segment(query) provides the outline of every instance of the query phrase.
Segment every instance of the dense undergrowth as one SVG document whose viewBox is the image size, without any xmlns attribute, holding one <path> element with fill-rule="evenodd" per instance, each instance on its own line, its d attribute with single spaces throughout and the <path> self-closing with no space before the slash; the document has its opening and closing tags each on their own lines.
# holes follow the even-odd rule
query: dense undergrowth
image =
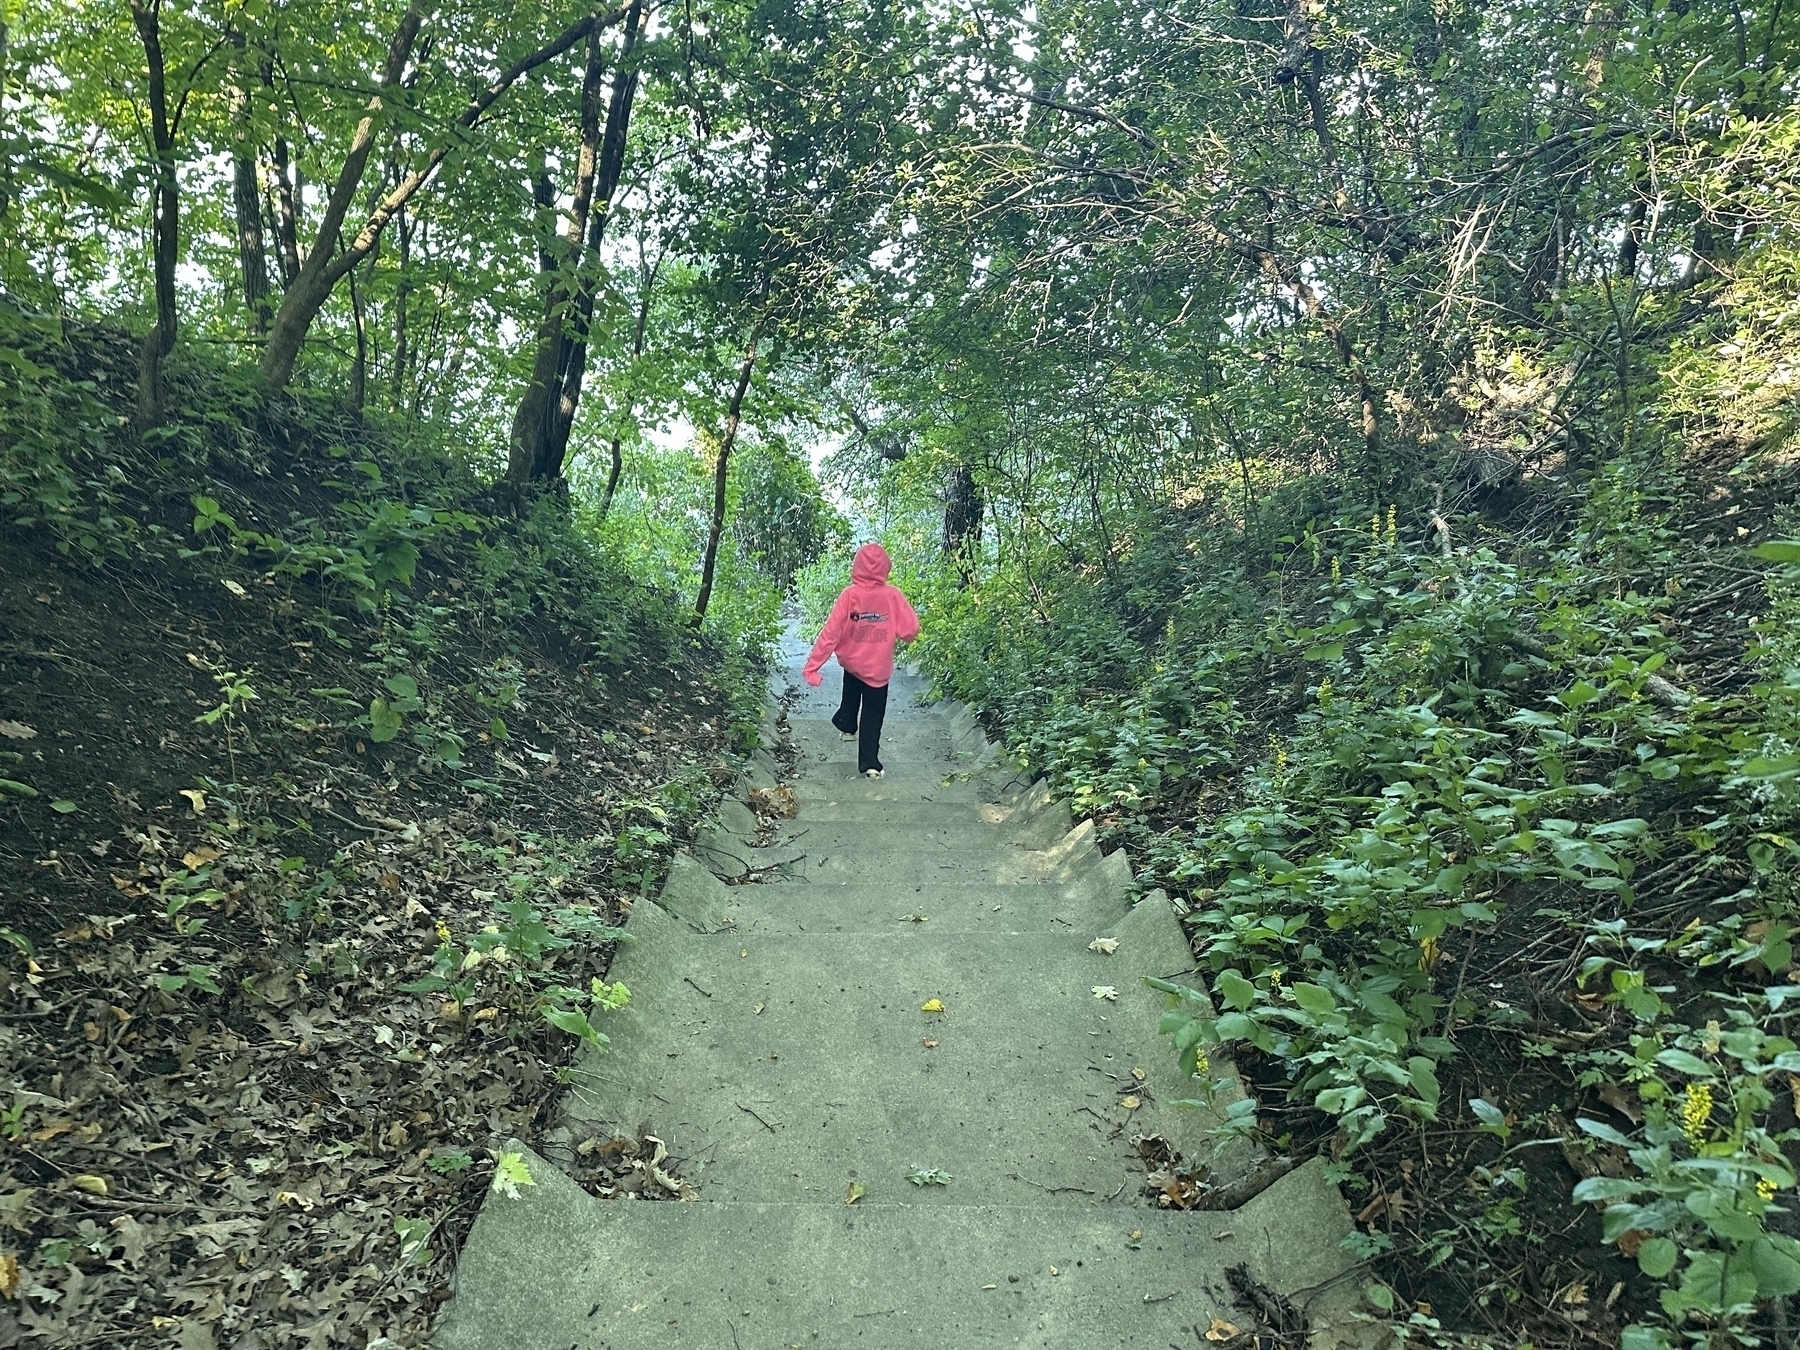
<svg viewBox="0 0 1800 1350">
<path fill-rule="evenodd" d="M 620 924 L 754 741 L 774 589 L 741 577 L 697 632 L 680 597 L 636 582 L 619 548 L 556 495 L 495 493 L 488 464 L 433 424 L 360 416 L 316 394 L 268 395 L 231 368 L 192 361 L 174 372 L 180 414 L 141 438 L 127 424 L 135 343 L 105 327 L 66 331 L 8 316 L 0 342 L 0 932 L 9 960 L 0 975 L 0 1169 L 6 1173 L 0 1345 L 136 1345 L 149 1325 L 185 1346 L 421 1344 L 482 1195 L 509 1177 L 504 1141 L 536 1136 L 582 1042 L 603 1044 L 606 1012 L 630 995 L 604 979 Z M 614 1149 L 585 1177 L 598 1194 L 658 1193 L 655 1172 Z"/>
<path fill-rule="evenodd" d="M 921 661 L 945 689 L 985 709 L 1018 759 L 1100 823 L 1145 877 L 1177 897 L 1212 985 L 1210 1002 L 1174 994 L 1165 1028 L 1201 1087 L 1210 1061 L 1229 1056 L 1262 1088 L 1262 1109 L 1237 1121 L 1289 1148 L 1326 1150 L 1354 1195 L 1360 1251 L 1378 1262 L 1374 1303 L 1408 1308 L 1415 1337 L 1482 1328 L 1556 1345 L 1624 1333 L 1625 1345 L 1782 1339 L 1781 1298 L 1800 1289 L 1794 1196 L 1800 1059 L 1792 1036 L 1800 719 L 1800 653 L 1793 521 L 1771 518 L 1795 489 L 1791 464 L 1745 462 L 1722 490 L 1668 462 L 1619 460 L 1584 480 L 1528 479 L 1522 497 L 1431 524 L 1424 506 L 1330 516 L 1276 539 L 1297 504 L 1273 493 L 1245 534 L 1190 533 L 1179 517 L 1140 520 L 1131 552 L 1109 569 L 1040 571 L 1033 584 L 1007 568 L 965 590 L 923 568 L 912 580 L 931 595 Z"/>
</svg>

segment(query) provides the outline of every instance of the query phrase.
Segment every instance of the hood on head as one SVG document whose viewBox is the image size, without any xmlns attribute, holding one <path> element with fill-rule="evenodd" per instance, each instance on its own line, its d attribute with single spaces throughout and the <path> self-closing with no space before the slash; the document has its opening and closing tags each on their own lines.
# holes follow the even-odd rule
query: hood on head
<svg viewBox="0 0 1800 1350">
<path fill-rule="evenodd" d="M 853 583 L 877 585 L 886 583 L 892 568 L 891 560 L 879 543 L 869 543 L 861 547 L 855 555 L 851 572 Z"/>
</svg>

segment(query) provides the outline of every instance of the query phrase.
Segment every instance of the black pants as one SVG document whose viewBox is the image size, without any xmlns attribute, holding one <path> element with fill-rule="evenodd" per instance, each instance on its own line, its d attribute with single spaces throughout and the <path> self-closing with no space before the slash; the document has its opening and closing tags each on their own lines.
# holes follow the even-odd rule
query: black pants
<svg viewBox="0 0 1800 1350">
<path fill-rule="evenodd" d="M 879 742 L 887 704 L 888 690 L 887 686 L 871 686 L 846 670 L 843 677 L 842 705 L 830 721 L 843 733 L 858 733 L 858 773 L 864 773 L 871 769 L 879 770 L 883 767 L 879 755 Z"/>
</svg>

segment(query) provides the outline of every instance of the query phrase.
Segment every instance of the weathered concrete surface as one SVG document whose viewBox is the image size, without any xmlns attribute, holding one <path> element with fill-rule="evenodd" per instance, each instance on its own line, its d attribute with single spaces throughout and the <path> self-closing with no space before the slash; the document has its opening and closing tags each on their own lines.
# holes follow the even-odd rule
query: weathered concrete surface
<svg viewBox="0 0 1800 1350">
<path fill-rule="evenodd" d="M 1217 1150 L 1208 1129 L 1243 1092 L 1229 1065 L 1214 1065 L 1210 1082 L 1180 1076 L 1145 974 L 1199 983 L 1180 925 L 1161 891 L 1142 896 L 1123 854 L 1101 855 L 1093 827 L 999 764 L 966 709 L 920 709 L 918 680 L 897 676 L 882 780 L 854 778 L 853 748 L 818 729 L 837 692 L 803 691 L 790 719 L 800 745 L 799 816 L 752 842 L 749 812 L 727 808 L 701 842 L 705 862 L 765 881 L 726 887 L 701 862 L 681 857 L 660 900 L 636 905 L 612 973 L 633 989 L 631 1005 L 606 1019 L 611 1052 L 583 1058 L 554 1136 L 562 1148 L 591 1135 L 650 1132 L 668 1142 L 698 1202 L 595 1201 L 540 1158 L 519 1200 L 490 1194 L 467 1245 L 438 1343 L 445 1350 L 620 1350 L 697 1346 L 736 1350 L 849 1345 L 916 1350 L 1193 1345 L 1215 1315 L 1235 1320 L 1223 1272 L 1234 1265 L 1308 1307 L 1315 1347 L 1364 1342 L 1353 1263 L 1338 1243 L 1351 1226 L 1346 1206 L 1315 1165 L 1285 1175 L 1233 1213 L 1167 1213 L 1148 1203 L 1139 1138 L 1159 1134 L 1222 1187 L 1269 1174 L 1265 1155 L 1245 1141 Z M 915 1164 L 950 1174 L 948 1186 L 911 1187 L 904 1178 Z"/>
<path fill-rule="evenodd" d="M 874 1350 L 986 1350 L 1007 1347 L 1077 1350 L 1206 1345 L 1198 1336 L 1217 1318 L 1247 1320 L 1230 1305 L 1225 1269 L 1240 1264 L 1266 1286 L 1293 1292 L 1310 1318 L 1316 1347 L 1352 1344 L 1369 1329 L 1349 1314 L 1357 1291 L 1333 1253 L 1351 1225 L 1342 1201 L 1314 1164 L 1293 1172 L 1235 1213 L 1176 1213 L 1088 1206 L 1018 1207 L 932 1203 L 903 1182 L 879 1180 L 854 1207 L 837 1194 L 795 1204 L 596 1202 L 536 1156 L 527 1156 L 537 1183 L 514 1200 L 491 1197 L 465 1250 L 459 1283 L 486 1294 L 479 1307 L 460 1292 L 434 1341 L 441 1350 L 671 1350 L 682 1346 L 737 1350 L 853 1346 Z"/>
</svg>

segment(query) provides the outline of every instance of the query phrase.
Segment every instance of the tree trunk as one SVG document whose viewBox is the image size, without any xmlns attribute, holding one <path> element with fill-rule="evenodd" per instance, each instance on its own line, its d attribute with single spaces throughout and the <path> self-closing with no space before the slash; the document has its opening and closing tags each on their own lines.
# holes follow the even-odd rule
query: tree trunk
<svg viewBox="0 0 1800 1350">
<path fill-rule="evenodd" d="M 710 526 L 703 558 L 701 582 L 696 604 L 696 623 L 705 617 L 714 586 L 716 563 L 725 521 L 729 463 L 740 421 L 742 407 L 751 379 L 761 332 L 760 320 L 745 354 L 734 391 L 728 406 L 726 420 L 714 473 L 714 494 Z"/>
<path fill-rule="evenodd" d="M 973 581 L 975 558 L 981 540 L 985 502 L 970 465 L 960 462 L 954 468 L 947 492 L 943 526 L 943 553 L 955 561 L 959 576 L 959 588 L 966 588 Z"/>
<path fill-rule="evenodd" d="M 373 250 L 388 222 L 429 182 L 463 132 L 472 130 L 491 106 L 524 75 L 563 54 L 597 27 L 608 27 L 626 14 L 622 9 L 605 16 L 590 14 L 568 26 L 552 42 L 514 63 L 468 103 L 449 135 L 426 155 L 422 164 L 382 197 L 355 236 L 338 251 L 343 222 L 365 170 L 374 142 L 374 122 L 386 99 L 394 97 L 419 30 L 425 0 L 412 0 L 391 43 L 379 93 L 371 100 L 357 128 L 327 204 L 318 235 L 277 314 L 261 363 L 264 376 L 278 386 L 286 386 L 307 332 L 338 282 Z"/>
<path fill-rule="evenodd" d="M 175 276 L 179 244 L 179 198 L 167 94 L 165 62 L 160 40 L 160 0 L 146 7 L 138 0 L 131 0 L 132 17 L 147 58 L 149 99 L 156 180 L 152 201 L 152 246 L 156 320 L 141 350 L 135 417 L 140 432 L 158 424 L 166 412 L 163 362 L 175 344 L 178 321 Z"/>
<path fill-rule="evenodd" d="M 634 0 L 628 11 L 604 129 L 591 160 L 588 153 L 598 126 L 598 54 L 592 46 L 584 89 L 581 169 L 592 174 L 576 186 L 580 220 L 571 219 L 572 287 L 558 280 L 549 291 L 532 381 L 516 415 L 508 476 L 516 481 L 560 477 L 585 377 L 588 338 L 596 294 L 598 257 L 623 169 L 638 73 L 631 60 L 641 32 L 642 0 Z M 585 232 L 585 255 L 580 248 Z"/>
<path fill-rule="evenodd" d="M 249 315 L 253 335 L 260 337 L 266 332 L 270 316 L 267 259 L 263 233 L 261 195 L 257 179 L 257 147 L 252 128 L 249 96 L 244 85 L 243 56 L 246 40 L 243 32 L 233 32 L 229 38 L 237 51 L 227 92 L 227 103 L 232 142 L 233 178 L 233 202 L 244 302 Z"/>
<path fill-rule="evenodd" d="M 374 148 L 376 117 L 396 94 L 424 18 L 423 0 L 411 0 L 392 38 L 375 96 L 369 101 L 354 133 L 313 244 L 286 291 L 273 323 L 261 362 L 262 374 L 277 386 L 286 386 L 306 334 L 339 279 L 361 260 L 361 254 L 347 258 L 348 266 L 336 267 L 347 259 L 335 256 L 341 229 Z"/>
<path fill-rule="evenodd" d="M 610 461 L 607 481 L 599 507 L 599 519 L 605 520 L 622 476 L 622 446 L 625 429 L 634 408 L 636 391 L 635 371 L 644 351 L 648 319 L 656 281 L 664 255 L 660 253 L 655 264 L 643 274 L 643 289 L 639 305 L 628 377 L 625 407 L 620 412 L 610 446 Z M 642 266 L 642 256 L 640 252 L 640 270 Z"/>
<path fill-rule="evenodd" d="M 299 277 L 301 266 L 298 241 L 297 200 L 300 195 L 298 168 L 290 169 L 289 149 L 285 138 L 277 136 L 273 144 L 276 193 L 275 233 L 278 247 L 277 252 L 283 289 L 291 287 Z"/>
<path fill-rule="evenodd" d="M 368 359 L 368 337 L 366 313 L 355 270 L 347 278 L 352 307 L 355 346 L 349 381 L 349 396 L 352 407 L 360 414 L 366 403 Z"/>
<path fill-rule="evenodd" d="M 589 34 L 581 102 L 578 157 L 570 216 L 563 248 L 559 250 L 547 239 L 539 247 L 539 268 L 545 292 L 544 312 L 537 332 L 533 371 L 515 412 L 509 450 L 508 478 L 518 483 L 545 476 L 551 452 L 553 422 L 552 411 L 567 342 L 565 320 L 570 294 L 568 270 L 579 265 L 581 245 L 587 231 L 600 150 L 603 92 L 604 52 L 597 32 Z M 541 213 L 554 202 L 554 187 L 546 171 L 539 176 L 538 206 Z"/>
<path fill-rule="evenodd" d="M 409 217 L 403 212 L 397 214 L 397 238 L 398 272 L 395 295 L 394 336 L 394 353 L 391 380 L 390 406 L 397 410 L 403 406 L 405 385 L 410 355 L 408 325 L 408 308 L 412 287 L 410 261 L 413 226 Z"/>
</svg>

